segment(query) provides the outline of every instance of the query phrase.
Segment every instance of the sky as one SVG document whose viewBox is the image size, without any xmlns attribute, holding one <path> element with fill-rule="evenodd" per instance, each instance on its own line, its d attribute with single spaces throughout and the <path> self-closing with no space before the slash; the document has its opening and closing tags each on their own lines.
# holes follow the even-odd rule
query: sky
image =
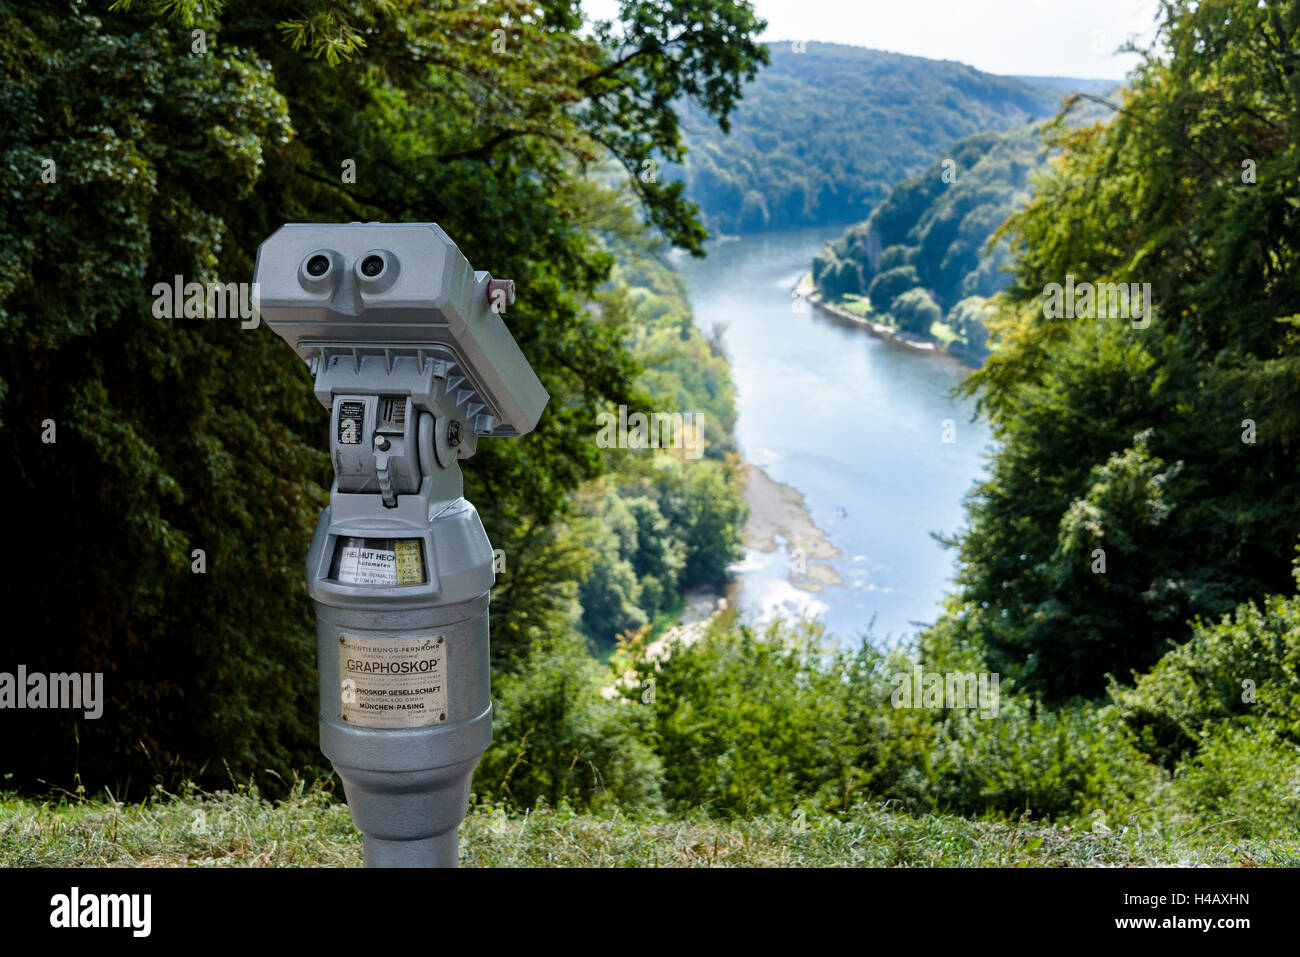
<svg viewBox="0 0 1300 957">
<path fill-rule="evenodd" d="M 752 0 L 758 15 L 770 24 L 761 38 L 765 41 L 798 40 L 836 42 L 937 59 L 957 60 L 994 74 L 1119 79 L 1139 60 L 1135 55 L 1116 55 L 1115 49 L 1134 36 L 1144 48 L 1154 36 L 1157 0 Z M 616 14 L 619 0 L 583 0 L 583 7 L 593 18 L 611 18 Z"/>
</svg>

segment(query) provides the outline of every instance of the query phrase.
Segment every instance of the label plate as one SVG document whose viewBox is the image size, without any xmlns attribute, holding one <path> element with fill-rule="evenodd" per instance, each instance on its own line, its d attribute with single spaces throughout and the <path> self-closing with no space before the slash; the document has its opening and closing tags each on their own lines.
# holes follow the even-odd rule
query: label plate
<svg viewBox="0 0 1300 957">
<path fill-rule="evenodd" d="M 339 638 L 339 660 L 341 717 L 347 724 L 368 727 L 418 727 L 445 722 L 447 717 L 446 658 L 447 646 L 443 635 L 389 638 L 366 638 L 343 634 Z"/>
<path fill-rule="evenodd" d="M 357 401 L 345 401 L 340 404 L 338 423 L 338 444 L 353 445 L 361 445 L 365 406 L 363 402 Z"/>
<path fill-rule="evenodd" d="M 415 539 L 383 540 L 369 540 L 361 538 L 341 539 L 338 546 L 337 581 L 347 584 L 403 586 L 423 583 L 425 579 L 422 556 L 421 542 Z"/>
</svg>

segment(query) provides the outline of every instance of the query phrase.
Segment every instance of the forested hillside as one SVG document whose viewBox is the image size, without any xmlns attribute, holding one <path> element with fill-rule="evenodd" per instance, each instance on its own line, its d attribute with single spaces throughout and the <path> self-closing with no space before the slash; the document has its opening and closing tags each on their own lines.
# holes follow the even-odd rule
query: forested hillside
<svg viewBox="0 0 1300 957">
<path fill-rule="evenodd" d="M 899 183 L 863 224 L 856 225 L 828 246 L 813 262 L 813 279 L 820 294 L 832 301 L 841 301 L 848 309 L 916 334 L 931 335 L 937 322 L 945 322 L 964 356 L 977 363 L 986 353 L 987 335 L 983 325 L 984 301 L 1007 284 L 1008 243 L 1003 241 L 990 248 L 988 239 L 1016 207 L 1028 199 L 1030 177 L 1048 153 L 1037 124 L 1028 124 L 1003 133 L 987 131 L 956 142 L 922 172 Z"/>
<path fill-rule="evenodd" d="M 851 227 L 814 259 L 812 273 L 818 293 L 853 313 L 920 335 L 939 335 L 953 353 L 977 366 L 987 356 L 987 299 L 1010 283 L 1010 249 L 1006 238 L 991 242 L 994 233 L 1008 217 L 1030 199 L 1033 181 L 1054 151 L 1044 139 L 1044 124 L 1030 123 L 1002 132 L 990 130 L 965 138 L 949 146 L 923 171 L 898 183 L 864 222 Z M 1062 120 L 1070 125 L 1108 121 L 1110 111 L 1096 101 L 1071 98 L 1072 107 Z"/>
<path fill-rule="evenodd" d="M 1017 261 L 1013 284 L 996 300 L 991 357 L 971 381 L 1002 445 L 988 479 L 971 495 L 969 532 L 961 538 L 960 629 L 988 648 L 991 665 L 1052 699 L 1100 694 L 1110 675 L 1123 682 L 1187 639 L 1195 618 L 1217 618 L 1244 601 L 1293 591 L 1292 568 L 1300 525 L 1300 260 L 1297 253 L 1300 90 L 1294 50 L 1300 15 L 1295 5 L 1173 4 L 1165 31 L 1173 55 L 1143 64 L 1111 123 L 1059 131 L 1062 157 L 1035 187 L 1034 199 L 1001 230 Z M 1070 318 L 1049 307 L 1049 290 L 1066 283 L 1129 283 L 1154 305 L 1142 319 L 1101 300 Z M 1254 672 L 1241 661 L 1242 681 Z"/>
<path fill-rule="evenodd" d="M 608 289 L 599 298 L 603 319 L 622 328 L 631 353 L 644 368 L 637 382 L 651 400 L 644 409 L 686 410 L 700 423 L 697 449 L 633 450 L 613 449 L 606 452 L 606 474 L 579 489 L 584 536 L 593 553 L 577 594 L 583 630 L 598 650 L 611 651 L 619 634 L 670 623 L 681 610 L 684 592 L 692 587 L 722 582 L 728 565 L 741 557 L 740 528 L 744 515 L 736 466 L 734 389 L 729 366 L 717 343 L 706 341 L 693 320 L 682 278 L 661 260 L 661 249 L 616 245 L 618 258 Z"/>
<path fill-rule="evenodd" d="M 983 73 L 967 65 L 834 44 L 808 43 L 797 53 L 789 42 L 769 45 L 771 64 L 745 87 L 743 100 L 730 120 L 730 134 L 708 127 L 693 109 L 683 114 L 690 150 L 684 166 L 688 195 L 699 205 L 708 224 L 723 233 L 862 220 L 899 180 L 924 168 L 954 141 L 981 131 L 1005 129 L 1054 114 L 1067 91 Z"/>
</svg>

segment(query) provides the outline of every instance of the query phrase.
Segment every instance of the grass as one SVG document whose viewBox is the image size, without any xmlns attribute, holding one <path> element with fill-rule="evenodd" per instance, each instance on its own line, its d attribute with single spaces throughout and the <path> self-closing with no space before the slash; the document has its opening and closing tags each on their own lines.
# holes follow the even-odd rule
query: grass
<svg viewBox="0 0 1300 957">
<path fill-rule="evenodd" d="M 873 318 L 880 322 L 882 317 L 873 316 L 873 309 L 867 297 L 853 294 L 849 294 L 834 300 L 834 305 L 854 315 L 864 318 Z"/>
<path fill-rule="evenodd" d="M 886 312 L 878 312 L 874 310 L 866 296 L 848 294 L 833 300 L 833 305 L 856 316 L 897 328 L 897 324 L 893 317 Z M 928 334 L 946 348 L 956 344 L 964 344 L 964 339 L 954 327 L 943 321 L 936 321 L 931 326 Z"/>
<path fill-rule="evenodd" d="M 876 804 L 842 817 L 761 817 L 742 821 L 672 820 L 575 813 L 564 807 L 509 814 L 499 807 L 474 807 L 460 830 L 461 865 L 487 867 L 663 867 L 984 866 L 1009 867 L 1070 866 L 1300 866 L 1300 840 L 1244 842 L 1217 840 L 1204 830 L 1174 835 L 1135 828 L 1108 834 L 1037 824 L 1011 824 L 940 815 L 913 816 Z M 299 786 L 292 797 L 274 804 L 250 788 L 205 793 L 192 789 L 130 805 L 108 799 L 65 798 L 38 800 L 0 793 L 0 866 L 217 867 L 353 867 L 362 864 L 361 842 L 344 805 L 333 800 L 326 788 Z"/>
<path fill-rule="evenodd" d="M 678 622 L 685 607 L 685 595 L 677 594 L 670 605 L 655 615 L 649 623 L 649 629 L 644 640 L 650 642 L 660 637 Z M 610 665 L 618 649 L 617 639 L 612 643 L 607 644 L 588 641 L 588 649 L 592 656 L 602 665 Z"/>
<path fill-rule="evenodd" d="M 662 635 L 677 624 L 685 607 L 685 594 L 678 593 L 674 597 L 670 605 L 654 616 L 650 623 L 650 628 L 646 638 L 647 642 L 652 641 Z"/>
<path fill-rule="evenodd" d="M 943 321 L 935 321 L 931 326 L 929 333 L 931 337 L 939 341 L 943 346 L 948 347 L 963 340 L 961 336 L 954 327 Z"/>
</svg>

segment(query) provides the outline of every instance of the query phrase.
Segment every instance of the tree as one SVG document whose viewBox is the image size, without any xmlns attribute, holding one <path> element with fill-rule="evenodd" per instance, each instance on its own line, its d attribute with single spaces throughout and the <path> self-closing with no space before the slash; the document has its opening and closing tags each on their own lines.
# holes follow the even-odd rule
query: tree
<svg viewBox="0 0 1300 957">
<path fill-rule="evenodd" d="M 0 49 L 8 74 L 0 115 L 8 134 L 0 159 L 15 187 L 4 192 L 0 235 L 0 415 L 6 440 L 0 484 L 17 514 L 33 520 L 54 575 L 6 574 L 7 596 L 30 610 L 32 623 L 0 642 L 5 658 L 55 670 L 105 670 L 117 720 L 81 725 L 50 722 L 8 751 L 20 784 L 36 778 L 143 785 L 156 773 L 206 774 L 212 781 L 269 767 L 287 770 L 315 760 L 311 609 L 303 593 L 301 564 L 330 474 L 322 439 L 325 420 L 305 369 L 269 331 L 215 318 L 160 317 L 152 290 L 159 281 L 249 282 L 257 244 L 284 221 L 438 221 L 475 265 L 518 280 L 522 296 L 508 318 L 515 336 L 553 398 L 538 431 L 518 443 L 485 443 L 466 469 L 466 496 L 493 505 L 482 513 L 493 541 L 518 542 L 565 511 L 572 490 L 604 465 L 588 435 L 598 409 L 637 397 L 635 364 L 618 328 L 585 311 L 613 260 L 583 225 L 593 198 L 584 171 L 610 161 L 626 169 L 644 215 L 672 241 L 698 254 L 704 232 L 678 184 L 640 175 L 647 160 L 681 158 L 682 141 L 672 104 L 685 98 L 722 124 L 765 53 L 749 36 L 761 26 L 748 3 L 627 0 L 618 21 L 583 31 L 580 6 L 568 0 L 418 3 L 120 3 L 107 10 L 0 4 Z M 536 632 L 536 589 L 516 588 L 494 612 L 495 626 L 516 637 Z M 42 442 L 46 420 L 57 424 L 57 442 Z M 195 52 L 194 29 L 204 30 L 207 52 Z"/>
<path fill-rule="evenodd" d="M 1188 618 L 1221 616 L 1242 601 L 1288 590 L 1293 531 L 1300 525 L 1300 327 L 1300 250 L 1294 240 L 1300 219 L 1290 184 L 1300 175 L 1300 101 L 1290 52 L 1300 46 L 1300 11 L 1292 4 L 1166 2 L 1160 34 L 1170 56 L 1147 55 L 1110 124 L 1054 132 L 1064 155 L 1036 184 L 1033 201 L 1002 228 L 1016 255 L 1016 274 L 990 322 L 994 352 L 970 381 L 1001 445 L 987 479 L 971 495 L 969 531 L 960 538 L 960 627 L 990 650 L 992 661 L 1050 698 L 1101 694 L 1107 677 L 1147 663 L 1189 635 Z M 1129 283 L 1153 305 L 1144 315 L 1052 317 L 1043 305 L 1050 283 Z M 1105 573 L 1092 571 L 1092 547 L 1105 550 Z"/>
<path fill-rule="evenodd" d="M 637 530 L 637 548 L 631 560 L 634 568 L 639 576 L 654 576 L 662 586 L 675 589 L 685 563 L 686 545 L 673 534 L 673 530 L 653 500 L 644 495 L 628 500 L 626 504 L 635 521 Z"/>
<path fill-rule="evenodd" d="M 916 268 L 910 265 L 904 265 L 882 272 L 875 276 L 867 291 L 872 307 L 879 311 L 889 311 L 895 299 L 903 293 L 918 286 L 920 281 Z"/>
<path fill-rule="evenodd" d="M 968 296 L 957 303 L 949 313 L 948 320 L 966 344 L 965 349 L 978 366 L 987 355 L 988 331 L 986 323 L 989 315 L 988 300 L 980 296 Z"/>
<path fill-rule="evenodd" d="M 901 330 L 922 335 L 928 335 L 933 324 L 942 318 L 942 312 L 928 291 L 924 289 L 916 288 L 903 293 L 894 300 L 891 312 Z"/>
<path fill-rule="evenodd" d="M 733 473 L 714 461 L 702 460 L 689 465 L 677 465 L 666 477 L 668 490 L 660 504 L 661 511 L 669 522 L 683 537 L 686 549 L 681 579 L 684 588 L 722 580 L 728 566 L 744 556 L 739 533 L 748 509 L 734 486 L 737 481 Z"/>
<path fill-rule="evenodd" d="M 473 786 L 480 799 L 507 801 L 519 808 L 532 809 L 539 800 L 554 808 L 563 801 L 581 807 L 609 807 L 623 810 L 660 811 L 662 766 L 648 743 L 649 713 L 618 699 L 606 699 L 601 693 L 601 684 L 610 679 L 588 653 L 582 639 L 570 632 L 544 638 L 529 650 L 528 665 L 494 683 L 494 737 L 505 744 L 488 750 L 475 773 Z"/>
</svg>

